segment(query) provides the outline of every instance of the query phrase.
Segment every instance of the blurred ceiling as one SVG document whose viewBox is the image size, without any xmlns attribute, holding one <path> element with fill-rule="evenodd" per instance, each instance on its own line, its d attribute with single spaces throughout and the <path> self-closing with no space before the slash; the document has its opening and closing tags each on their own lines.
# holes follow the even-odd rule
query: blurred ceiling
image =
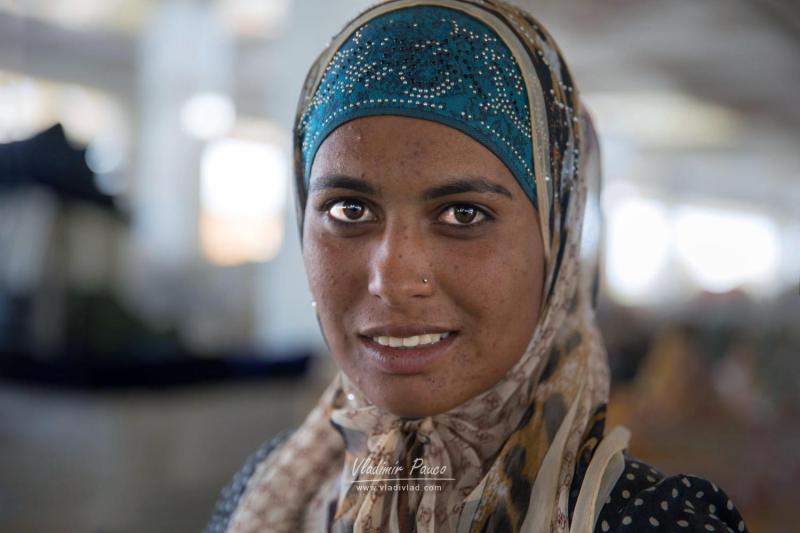
<svg viewBox="0 0 800 533">
<path fill-rule="evenodd" d="M 66 1 L 52 0 L 9 0 L 2 5 L 3 10 L 17 15 L 36 19 L 69 29 L 86 31 L 99 30 L 134 33 L 139 30 L 156 2 L 149 0 L 70 0 Z"/>
<path fill-rule="evenodd" d="M 693 172 L 667 173 L 670 187 L 778 205 L 792 213 L 800 201 L 800 189 L 795 181 L 800 162 L 800 106 L 795 104 L 800 87 L 800 3 L 795 0 L 671 0 L 517 0 L 555 34 L 585 95 L 600 96 L 598 108 L 608 108 L 623 116 L 634 108 L 663 105 L 662 114 L 670 115 L 664 94 L 683 95 L 712 108 L 682 117 L 674 116 L 670 120 L 700 122 L 723 113 L 727 130 L 718 146 L 697 146 L 707 153 L 716 149 L 728 164 L 699 184 Z M 136 102 L 138 40 L 150 16 L 165 3 L 148 0 L 13 0 L 0 3 L 0 69 L 101 88 L 131 102 Z M 307 65 L 329 36 L 367 3 L 362 1 L 291 0 L 172 0 L 176 2 L 215 5 L 237 33 L 235 99 L 239 114 L 258 117 L 271 114 L 270 99 L 297 93 L 303 69 L 276 58 L 276 51 L 296 50 L 296 64 Z M 670 158 L 678 154 L 685 159 L 671 165 L 691 167 L 692 146 L 667 146 Z M 656 116 L 644 116 L 641 121 L 663 120 Z M 292 108 L 294 100 L 282 104 Z"/>
</svg>

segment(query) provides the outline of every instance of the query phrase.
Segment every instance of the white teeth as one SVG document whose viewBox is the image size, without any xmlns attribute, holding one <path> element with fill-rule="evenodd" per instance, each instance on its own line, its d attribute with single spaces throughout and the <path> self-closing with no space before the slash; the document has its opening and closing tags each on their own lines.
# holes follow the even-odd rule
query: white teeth
<svg viewBox="0 0 800 533">
<path fill-rule="evenodd" d="M 372 337 L 372 340 L 383 346 L 410 348 L 422 345 L 429 345 L 440 341 L 447 338 L 449 336 L 449 332 L 444 333 L 439 333 L 425 334 L 414 336 L 401 338 L 388 336 L 382 336 Z"/>
<path fill-rule="evenodd" d="M 403 347 L 415 347 L 420 344 L 420 336 L 413 336 L 411 337 L 403 338 L 402 343 Z"/>
</svg>

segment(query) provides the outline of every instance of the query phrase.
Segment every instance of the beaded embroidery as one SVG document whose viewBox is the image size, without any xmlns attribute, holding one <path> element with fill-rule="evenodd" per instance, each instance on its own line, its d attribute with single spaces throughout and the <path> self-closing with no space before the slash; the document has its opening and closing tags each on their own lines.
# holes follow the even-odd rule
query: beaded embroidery
<svg viewBox="0 0 800 533">
<path fill-rule="evenodd" d="M 532 153 L 528 97 L 520 69 L 507 47 L 489 27 L 464 13 L 443 7 L 426 6 L 413 9 L 400 9 L 375 18 L 355 31 L 339 49 L 324 71 L 321 82 L 299 123 L 302 140 L 302 151 L 307 187 L 312 163 L 317 150 L 328 134 L 347 121 L 372 115 L 397 115 L 432 120 L 456 128 L 482 143 L 506 164 L 536 207 L 537 202 Z"/>
</svg>

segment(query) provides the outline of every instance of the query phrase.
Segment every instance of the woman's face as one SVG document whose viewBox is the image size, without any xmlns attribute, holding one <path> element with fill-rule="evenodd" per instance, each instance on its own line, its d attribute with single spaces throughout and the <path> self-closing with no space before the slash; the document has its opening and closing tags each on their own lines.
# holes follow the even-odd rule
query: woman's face
<svg viewBox="0 0 800 533">
<path fill-rule="evenodd" d="M 402 417 L 420 417 L 447 411 L 493 386 L 523 355 L 538 320 L 544 275 L 543 245 L 536 213 L 527 196 L 504 164 L 484 146 L 459 131 L 436 122 L 393 116 L 359 118 L 338 128 L 322 143 L 313 162 L 304 222 L 304 260 L 324 335 L 338 365 L 372 402 Z"/>
</svg>

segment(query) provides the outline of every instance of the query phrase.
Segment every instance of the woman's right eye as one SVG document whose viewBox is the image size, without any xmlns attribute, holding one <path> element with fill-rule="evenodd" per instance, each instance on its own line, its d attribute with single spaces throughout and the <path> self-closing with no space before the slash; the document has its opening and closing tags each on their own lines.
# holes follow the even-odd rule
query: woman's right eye
<svg viewBox="0 0 800 533">
<path fill-rule="evenodd" d="M 339 200 L 330 203 L 326 208 L 327 213 L 335 220 L 339 222 L 352 224 L 361 222 L 372 221 L 376 219 L 369 208 L 361 201 L 349 199 Z"/>
</svg>

